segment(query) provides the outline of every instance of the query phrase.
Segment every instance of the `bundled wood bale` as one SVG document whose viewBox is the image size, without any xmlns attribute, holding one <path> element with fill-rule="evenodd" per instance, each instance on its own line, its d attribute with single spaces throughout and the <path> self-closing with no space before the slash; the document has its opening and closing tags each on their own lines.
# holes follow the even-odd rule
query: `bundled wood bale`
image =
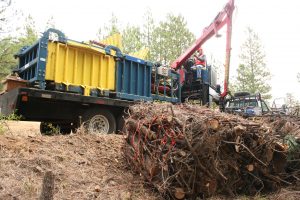
<svg viewBox="0 0 300 200">
<path fill-rule="evenodd" d="M 287 148 L 276 135 L 271 132 L 269 128 L 258 123 L 235 116 L 210 110 L 206 108 L 193 105 L 147 104 L 143 103 L 130 107 L 129 114 L 125 124 L 126 143 L 124 150 L 125 156 L 133 168 L 142 175 L 162 194 L 174 199 L 192 199 L 198 197 L 207 197 L 219 193 L 232 195 L 239 194 L 254 194 L 264 191 L 273 191 L 286 184 L 291 184 L 287 179 L 286 167 L 287 161 Z"/>
</svg>

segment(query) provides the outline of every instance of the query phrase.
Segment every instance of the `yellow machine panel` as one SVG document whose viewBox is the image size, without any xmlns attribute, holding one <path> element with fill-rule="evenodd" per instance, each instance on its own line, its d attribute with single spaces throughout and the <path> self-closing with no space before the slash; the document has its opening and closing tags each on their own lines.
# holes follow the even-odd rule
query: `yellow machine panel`
<svg viewBox="0 0 300 200">
<path fill-rule="evenodd" d="M 46 72 L 45 79 L 49 81 L 53 81 L 56 83 L 62 83 L 68 86 L 69 85 L 80 86 L 86 89 L 85 90 L 84 95 L 89 95 L 89 90 L 93 88 L 103 90 L 115 90 L 115 68 L 116 64 L 114 58 L 110 55 L 106 55 L 104 50 L 94 47 L 88 44 L 84 44 L 71 41 L 69 41 L 65 44 L 57 42 L 48 42 L 48 52 L 46 68 Z"/>
<path fill-rule="evenodd" d="M 144 59 L 144 60 L 148 58 L 149 54 L 148 56 L 149 52 L 149 48 L 143 48 L 138 51 L 133 53 L 128 54 L 134 57 L 141 58 L 139 59 Z"/>
<path fill-rule="evenodd" d="M 123 48 L 122 41 L 122 36 L 118 33 L 116 33 L 102 40 L 101 43 L 108 45 L 112 45 L 118 47 L 122 52 Z"/>
</svg>

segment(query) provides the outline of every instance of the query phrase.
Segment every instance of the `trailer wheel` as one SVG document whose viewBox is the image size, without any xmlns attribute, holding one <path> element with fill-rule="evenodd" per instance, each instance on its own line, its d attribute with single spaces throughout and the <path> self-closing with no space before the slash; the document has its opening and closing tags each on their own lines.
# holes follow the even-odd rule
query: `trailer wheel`
<svg viewBox="0 0 300 200">
<path fill-rule="evenodd" d="M 108 110 L 99 110 L 97 111 L 89 111 L 83 116 L 84 122 L 84 127 L 88 133 L 97 134 L 108 134 L 115 133 L 116 131 L 116 120 L 113 114 Z"/>
</svg>

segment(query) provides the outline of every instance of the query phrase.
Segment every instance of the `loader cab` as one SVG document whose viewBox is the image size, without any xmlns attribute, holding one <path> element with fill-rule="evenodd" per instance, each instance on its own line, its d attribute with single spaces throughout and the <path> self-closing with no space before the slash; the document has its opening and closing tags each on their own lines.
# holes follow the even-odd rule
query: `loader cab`
<svg viewBox="0 0 300 200">
<path fill-rule="evenodd" d="M 225 108 L 225 112 L 235 114 L 241 115 L 245 117 L 259 116 L 264 115 L 272 111 L 270 109 L 267 105 L 266 102 L 262 99 L 260 94 L 252 95 L 251 94 L 242 92 L 244 93 L 236 93 L 232 98 L 227 101 Z"/>
<path fill-rule="evenodd" d="M 194 70 L 191 69 L 195 64 L 193 59 L 188 59 L 185 63 L 183 68 L 184 74 L 184 81 L 182 85 L 181 92 L 181 96 L 182 102 L 186 102 L 195 103 L 202 105 L 209 105 L 212 101 L 212 94 L 217 93 L 215 94 L 219 93 L 217 82 L 217 74 L 213 66 L 209 65 L 207 65 L 201 69 L 201 75 L 199 78 L 199 70 L 198 72 Z"/>
</svg>

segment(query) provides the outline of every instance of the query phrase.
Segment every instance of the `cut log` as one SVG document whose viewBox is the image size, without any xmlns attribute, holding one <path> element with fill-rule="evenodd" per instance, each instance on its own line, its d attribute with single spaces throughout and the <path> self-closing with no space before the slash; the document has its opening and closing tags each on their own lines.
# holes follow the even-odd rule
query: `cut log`
<svg viewBox="0 0 300 200">
<path fill-rule="evenodd" d="M 141 124 L 138 123 L 138 121 L 131 119 L 127 119 L 125 123 L 127 125 L 128 125 L 131 130 L 136 130 L 139 126 L 139 131 L 140 131 L 145 135 L 147 135 L 148 139 L 156 139 L 156 135 L 155 132 L 154 132 L 150 130 L 146 127 Z"/>
<path fill-rule="evenodd" d="M 241 125 L 238 125 L 233 128 L 235 133 L 238 135 L 239 135 L 245 131 L 246 131 L 247 128 L 246 127 Z"/>
<path fill-rule="evenodd" d="M 185 193 L 183 189 L 184 188 L 175 188 L 175 193 L 174 194 L 175 198 L 180 200 L 183 199 L 184 199 L 185 195 Z"/>
<path fill-rule="evenodd" d="M 254 169 L 254 165 L 252 164 L 248 165 L 246 167 L 249 172 L 252 172 Z"/>
<path fill-rule="evenodd" d="M 215 119 L 210 119 L 208 122 L 208 128 L 213 130 L 216 131 L 219 129 L 219 121 Z"/>
</svg>

